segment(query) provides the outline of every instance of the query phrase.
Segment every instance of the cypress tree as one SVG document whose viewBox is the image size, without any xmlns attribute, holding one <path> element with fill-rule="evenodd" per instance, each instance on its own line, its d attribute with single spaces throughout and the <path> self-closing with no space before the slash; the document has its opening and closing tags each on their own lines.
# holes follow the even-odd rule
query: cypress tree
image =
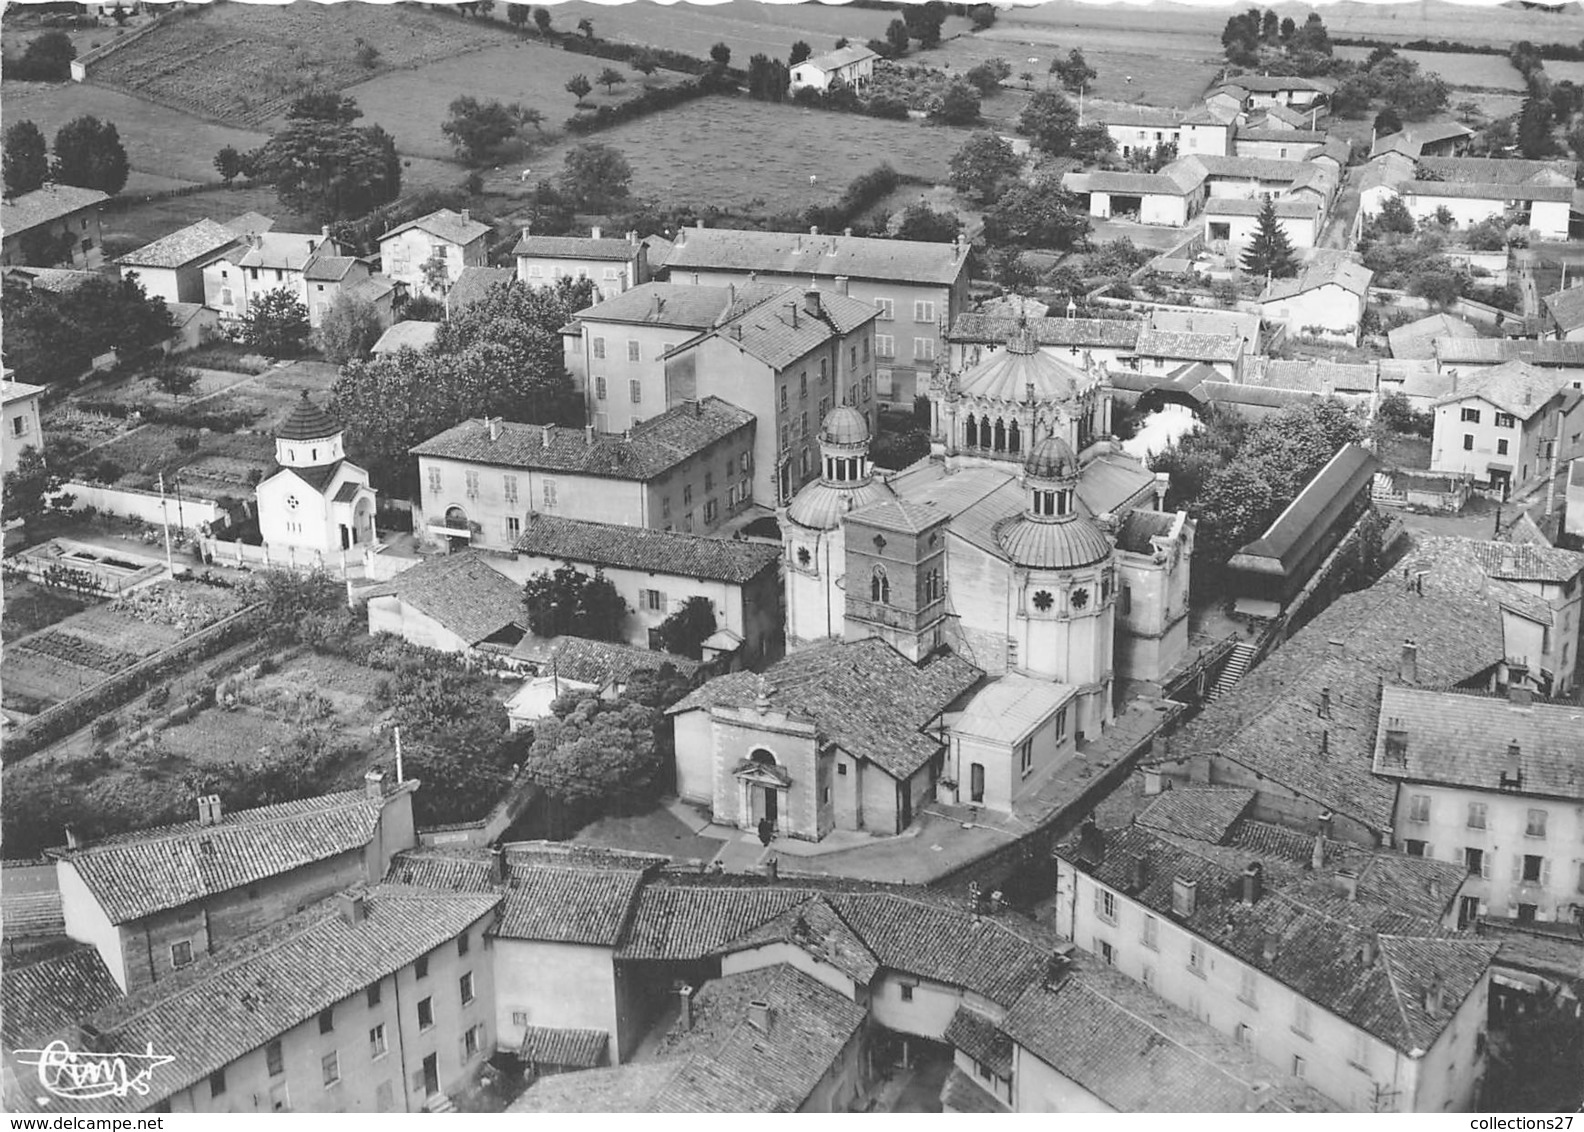
<svg viewBox="0 0 1584 1132">
<path fill-rule="evenodd" d="M 1296 274 L 1297 260 L 1289 238 L 1278 222 L 1273 200 L 1266 198 L 1258 217 L 1258 231 L 1244 253 L 1241 263 L 1243 270 L 1252 275 L 1282 278 Z"/>
</svg>

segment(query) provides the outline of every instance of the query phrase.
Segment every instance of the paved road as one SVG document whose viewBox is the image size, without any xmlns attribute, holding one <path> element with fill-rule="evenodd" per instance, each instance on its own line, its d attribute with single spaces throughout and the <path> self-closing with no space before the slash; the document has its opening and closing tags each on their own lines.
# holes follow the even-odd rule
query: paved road
<svg viewBox="0 0 1584 1132">
<path fill-rule="evenodd" d="M 1322 248 L 1345 250 L 1352 248 L 1352 233 L 1354 221 L 1360 205 L 1360 191 L 1357 184 L 1357 177 L 1363 167 L 1345 169 L 1343 182 L 1333 206 L 1331 214 L 1319 243 Z"/>
</svg>

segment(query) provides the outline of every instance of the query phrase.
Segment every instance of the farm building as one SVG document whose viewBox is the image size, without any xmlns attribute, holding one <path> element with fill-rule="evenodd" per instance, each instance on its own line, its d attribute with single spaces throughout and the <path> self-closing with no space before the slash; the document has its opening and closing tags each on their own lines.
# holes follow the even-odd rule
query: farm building
<svg viewBox="0 0 1584 1132">
<path fill-rule="evenodd" d="M 1476 339 L 1482 336 L 1472 324 L 1444 312 L 1439 312 L 1395 328 L 1386 333 L 1392 357 L 1398 359 L 1434 359 L 1436 342 L 1443 339 Z"/>
<path fill-rule="evenodd" d="M 158 297 L 170 302 L 205 303 L 205 268 L 245 242 L 245 237 L 212 220 L 204 219 L 159 239 L 119 258 L 116 262 L 122 279 L 136 277 L 150 297 Z"/>
<path fill-rule="evenodd" d="M 1306 110 L 1323 102 L 1335 88 L 1335 84 L 1327 79 L 1289 76 L 1244 74 L 1219 89 L 1230 88 L 1247 92 L 1247 107 L 1258 109 L 1276 106 Z"/>
<path fill-rule="evenodd" d="M 1240 129 L 1235 136 L 1233 155 L 1237 157 L 1280 160 L 1303 160 L 1313 150 L 1327 142 L 1327 134 L 1322 130 L 1295 129 L 1284 124 L 1279 128 L 1252 128 Z"/>
<path fill-rule="evenodd" d="M 1554 340 L 1571 341 L 1584 339 L 1584 284 L 1575 286 L 1545 296 L 1542 301 L 1546 337 Z"/>
<path fill-rule="evenodd" d="M 806 87 L 824 92 L 836 83 L 862 91 L 872 82 L 875 63 L 879 56 L 867 47 L 852 45 L 808 58 L 791 68 L 789 90 L 794 92 Z"/>
<path fill-rule="evenodd" d="M 535 236 L 526 230 L 513 249 L 519 280 L 532 287 L 552 286 L 560 279 L 591 279 L 594 284 L 596 301 L 610 299 L 648 281 L 650 276 L 647 246 L 639 240 L 636 231 L 628 232 L 624 238 L 604 238 L 601 228 L 593 227 L 589 237 L 561 236 Z"/>
<path fill-rule="evenodd" d="M 1372 272 L 1363 265 L 1340 259 L 1329 259 L 1321 263 L 1309 265 L 1294 279 L 1272 280 L 1260 300 L 1264 320 L 1284 324 L 1291 334 L 1357 345 Z"/>
<path fill-rule="evenodd" d="M 1130 218 L 1142 223 L 1182 228 L 1198 212 L 1204 201 L 1203 179 L 1183 162 L 1178 160 L 1155 174 L 1143 173 L 1100 171 L 1067 173 L 1062 179 L 1063 187 L 1086 201 L 1089 215 L 1099 218 Z"/>
<path fill-rule="evenodd" d="M 1370 159 L 1389 153 L 1394 153 L 1413 159 L 1424 157 L 1451 157 L 1463 152 L 1474 135 L 1474 131 L 1459 123 L 1449 121 L 1412 123 L 1400 132 L 1378 137 L 1371 146 Z"/>
<path fill-rule="evenodd" d="M 1218 197 L 1207 201 L 1204 208 L 1205 238 L 1207 243 L 1224 248 L 1229 255 L 1238 256 L 1259 231 L 1258 218 L 1265 202 L 1259 200 Z M 1318 201 L 1300 198 L 1277 200 L 1274 205 L 1279 227 L 1285 232 L 1293 249 L 1312 248 L 1317 242 L 1322 222 L 1322 207 Z"/>
<path fill-rule="evenodd" d="M 525 625 L 521 587 L 492 567 L 482 553 L 471 552 L 427 558 L 386 582 L 357 594 L 366 601 L 369 633 L 392 633 L 417 646 L 460 654 L 488 643 L 510 648 L 523 638 Z"/>
<path fill-rule="evenodd" d="M 0 204 L 0 230 L 3 234 L 3 248 L 0 252 L 0 265 L 11 266 L 97 268 L 103 261 L 100 211 L 109 196 L 101 191 L 67 185 L 47 184 L 35 191 L 4 199 Z"/>
</svg>

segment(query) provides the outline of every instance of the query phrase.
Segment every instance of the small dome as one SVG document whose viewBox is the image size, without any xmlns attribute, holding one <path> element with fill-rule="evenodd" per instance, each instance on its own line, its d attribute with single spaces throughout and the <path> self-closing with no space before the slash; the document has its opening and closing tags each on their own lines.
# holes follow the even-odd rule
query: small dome
<svg viewBox="0 0 1584 1132">
<path fill-rule="evenodd" d="M 859 445 L 867 443 L 870 437 L 869 427 L 866 418 L 854 408 L 843 405 L 833 409 L 825 416 L 821 429 L 821 442 L 840 445 Z"/>
<path fill-rule="evenodd" d="M 1075 478 L 1079 476 L 1078 462 L 1070 446 L 1062 439 L 1056 436 L 1050 436 L 1038 443 L 1030 452 L 1024 464 L 1025 473 L 1030 477 L 1051 480 Z"/>
<path fill-rule="evenodd" d="M 315 404 L 309 399 L 308 392 L 304 390 L 301 398 L 277 433 L 277 439 L 302 441 L 329 438 L 342 431 L 341 425 L 323 408 Z"/>
<path fill-rule="evenodd" d="M 1025 515 L 1008 520 L 997 531 L 997 542 L 1015 564 L 1032 568 L 1067 569 L 1091 565 L 1108 559 L 1114 550 L 1111 540 L 1093 521 L 1080 516 L 1061 522 L 1042 522 Z"/>
<path fill-rule="evenodd" d="M 820 480 L 812 481 L 799 490 L 787 508 L 787 517 L 789 521 L 807 530 L 835 530 L 848 512 L 880 500 L 894 498 L 894 494 L 890 488 L 871 479 L 851 486 L 836 485 Z"/>
</svg>

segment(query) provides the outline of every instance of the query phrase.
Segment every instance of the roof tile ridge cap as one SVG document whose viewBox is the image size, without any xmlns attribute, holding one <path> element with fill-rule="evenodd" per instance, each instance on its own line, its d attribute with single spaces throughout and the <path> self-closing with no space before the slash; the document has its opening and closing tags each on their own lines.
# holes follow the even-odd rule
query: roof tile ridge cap
<svg viewBox="0 0 1584 1132">
<path fill-rule="evenodd" d="M 1399 985 L 1394 969 L 1394 962 L 1387 949 L 1388 941 L 1395 945 L 1397 936 L 1377 936 L 1380 949 L 1381 967 L 1385 974 L 1393 1001 L 1397 1008 L 1398 1016 L 1401 1023 L 1403 1040 L 1413 1049 L 1417 1046 L 1413 1024 L 1408 1015 L 1403 990 Z"/>
<path fill-rule="evenodd" d="M 202 825 L 195 821 L 143 831 L 130 831 L 112 840 L 67 851 L 67 859 L 77 859 L 106 851 L 126 849 L 137 845 L 155 845 L 190 839 L 194 835 L 207 836 L 215 832 L 232 832 L 255 827 L 261 827 L 373 803 L 373 799 L 361 797 L 318 809 L 299 810 L 241 821 L 229 820 L 251 811 L 240 811 L 227 815 L 223 814 L 218 824 Z M 277 803 L 286 806 L 292 803 Z"/>
</svg>

